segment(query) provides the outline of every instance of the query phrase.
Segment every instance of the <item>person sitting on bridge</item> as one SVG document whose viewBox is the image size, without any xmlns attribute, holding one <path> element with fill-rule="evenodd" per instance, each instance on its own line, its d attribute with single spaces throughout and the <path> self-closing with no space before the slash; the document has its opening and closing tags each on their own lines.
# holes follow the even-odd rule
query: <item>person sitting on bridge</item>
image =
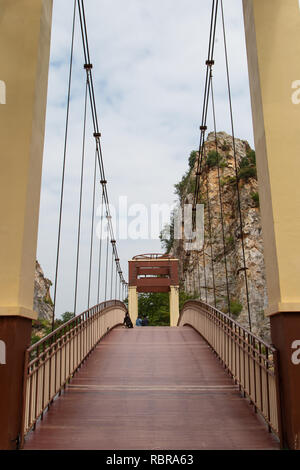
<svg viewBox="0 0 300 470">
<path fill-rule="evenodd" d="M 143 320 L 142 321 L 142 326 L 148 326 L 149 324 L 149 320 L 147 316 L 144 316 Z"/>
<path fill-rule="evenodd" d="M 125 326 L 125 327 L 129 328 L 133 328 L 133 324 L 130 318 L 128 311 L 127 311 L 125 315 L 123 323 Z"/>
<path fill-rule="evenodd" d="M 140 315 L 138 315 L 138 317 L 136 321 L 136 326 L 142 326 L 142 319 Z"/>
</svg>

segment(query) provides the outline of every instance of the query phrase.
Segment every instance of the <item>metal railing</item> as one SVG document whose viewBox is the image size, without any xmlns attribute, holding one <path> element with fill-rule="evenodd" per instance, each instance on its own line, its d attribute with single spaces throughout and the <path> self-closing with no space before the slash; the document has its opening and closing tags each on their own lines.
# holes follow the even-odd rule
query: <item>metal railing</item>
<svg viewBox="0 0 300 470">
<path fill-rule="evenodd" d="M 39 419 L 43 419 L 44 412 L 61 392 L 71 378 L 98 343 L 108 332 L 116 326 L 123 323 L 126 306 L 119 300 L 110 300 L 102 303 L 75 317 L 27 349 L 25 359 L 23 396 L 23 408 L 21 446 L 24 441 L 24 437 L 36 424 Z"/>
<path fill-rule="evenodd" d="M 206 340 L 240 388 L 245 397 L 247 397 L 267 423 L 269 430 L 274 432 L 281 439 L 281 428 L 279 406 L 279 393 L 277 368 L 278 364 L 278 353 L 276 349 L 253 334 L 227 315 L 201 301 L 188 301 L 184 304 L 177 326 L 191 325 Z"/>
</svg>

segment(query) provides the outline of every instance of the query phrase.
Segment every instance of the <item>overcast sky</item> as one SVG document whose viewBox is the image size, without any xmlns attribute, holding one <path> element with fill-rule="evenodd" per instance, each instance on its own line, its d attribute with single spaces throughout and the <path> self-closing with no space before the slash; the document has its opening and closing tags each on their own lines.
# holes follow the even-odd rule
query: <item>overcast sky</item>
<svg viewBox="0 0 300 470">
<path fill-rule="evenodd" d="M 118 210 L 118 196 L 127 196 L 129 208 L 134 203 L 144 204 L 150 212 L 150 204 L 171 204 L 175 200 L 174 187 L 187 169 L 189 153 L 198 148 L 211 8 L 211 0 L 85 0 L 90 49 L 96 95 L 109 197 Z M 38 257 L 46 276 L 54 280 L 60 185 L 63 152 L 67 88 L 73 5 L 73 0 L 54 0 L 53 20 L 45 144 L 39 230 Z M 81 150 L 85 80 L 83 55 L 78 20 L 76 24 L 75 54 L 68 147 L 57 308 L 57 314 L 73 309 Z M 227 26 L 236 136 L 253 143 L 249 90 L 241 0 L 224 0 L 224 6 Z M 94 160 L 94 143 L 91 124 L 89 119 L 86 157 L 80 267 L 78 312 L 86 309 L 92 191 L 92 179 Z M 217 35 L 214 73 L 218 131 L 230 131 L 222 30 L 219 22 Z M 122 267 L 127 278 L 127 261 L 136 254 L 161 251 L 160 240 L 121 240 L 117 238 Z M 92 289 L 92 304 L 96 303 L 96 267 L 99 242 L 95 237 Z M 96 201 L 100 202 L 99 188 Z"/>
</svg>

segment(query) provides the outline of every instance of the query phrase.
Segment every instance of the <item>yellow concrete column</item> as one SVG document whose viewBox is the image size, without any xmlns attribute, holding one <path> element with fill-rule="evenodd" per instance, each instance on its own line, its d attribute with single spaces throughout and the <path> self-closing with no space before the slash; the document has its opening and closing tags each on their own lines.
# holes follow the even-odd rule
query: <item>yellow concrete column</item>
<svg viewBox="0 0 300 470">
<path fill-rule="evenodd" d="M 138 298 L 137 287 L 135 286 L 129 286 L 128 295 L 128 311 L 133 324 L 134 325 L 135 325 L 137 317 L 138 317 Z"/>
<path fill-rule="evenodd" d="M 30 344 L 32 319 L 36 318 L 33 308 L 34 278 L 37 238 L 46 105 L 49 61 L 52 6 L 52 0 L 0 0 L 0 188 L 0 334 L 1 355 L 0 360 L 0 414 L 1 418 L 0 435 L 0 450 L 19 448 L 22 431 L 23 381 L 25 350 Z"/>
<path fill-rule="evenodd" d="M 179 317 L 179 286 L 170 286 L 169 298 L 170 308 L 170 326 L 172 327 L 176 327 L 178 323 Z"/>
<path fill-rule="evenodd" d="M 300 51 L 300 12 L 298 0 L 244 0 L 244 12 L 254 128 L 263 231 L 266 269 L 269 301 L 268 314 L 282 312 L 300 311 L 300 264 L 299 259 L 300 221 L 300 195 L 299 186 L 300 164 L 300 139 L 299 135 L 300 109 L 299 91 L 300 87 Z"/>
<path fill-rule="evenodd" d="M 261 209 L 269 306 L 267 312 L 270 316 L 272 341 L 279 352 L 279 364 L 280 400 L 279 413 L 281 424 L 282 445 L 291 449 L 300 449 L 300 404 L 299 400 L 300 376 L 299 346 L 300 342 L 300 256 L 299 248 L 300 232 L 300 193 L 299 186 L 300 164 L 300 8 L 299 0 L 243 0 L 250 84 Z"/>
<path fill-rule="evenodd" d="M 1 219 L 0 242 L 0 315 L 16 315 L 31 318 L 37 317 L 33 312 L 33 295 L 38 223 L 43 148 L 49 60 L 52 5 L 52 0 L 0 0 L 0 80 L 6 85 L 1 87 L 5 92 L 5 104 L 0 104 L 0 147 L 1 151 L 0 170 L 0 209 Z"/>
</svg>

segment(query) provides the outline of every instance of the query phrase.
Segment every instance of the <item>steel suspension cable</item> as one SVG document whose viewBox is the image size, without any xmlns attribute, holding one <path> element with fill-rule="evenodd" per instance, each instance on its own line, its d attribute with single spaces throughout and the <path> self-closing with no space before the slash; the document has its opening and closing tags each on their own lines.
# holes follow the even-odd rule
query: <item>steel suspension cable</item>
<svg viewBox="0 0 300 470">
<path fill-rule="evenodd" d="M 193 294 L 195 299 L 196 299 L 197 290 L 196 289 L 196 278 L 197 277 L 193 276 L 193 290 L 194 290 Z M 193 265 L 194 267 L 194 262 Z"/>
<path fill-rule="evenodd" d="M 210 73 L 209 74 L 209 78 L 207 90 L 207 94 L 205 97 L 205 101 L 204 124 L 200 126 L 201 132 L 199 155 L 196 176 L 197 185 L 195 190 L 194 201 L 193 214 L 195 214 L 196 205 L 198 204 L 199 200 L 200 191 L 201 185 L 201 175 L 203 179 L 203 159 L 205 159 L 205 135 L 207 127 L 206 125 L 208 110 L 208 105 L 210 93 L 211 82 Z M 204 227 L 204 235 L 203 254 L 202 252 L 204 275 L 205 291 L 205 295 L 206 303 L 208 303 L 208 292 L 207 271 L 206 254 L 205 247 L 207 238 L 205 232 L 205 225 Z M 209 218 L 209 236 L 208 243 L 210 243 L 211 252 L 212 274 L 213 287 L 214 297 L 214 302 L 216 307 L 215 283 L 214 276 L 213 255 L 211 241 L 210 209 L 209 197 L 207 193 L 207 203 Z M 211 60 L 207 66 L 207 71 L 209 71 L 213 60 Z M 192 221 L 195 223 L 195 220 Z"/>
<path fill-rule="evenodd" d="M 112 301 L 113 295 L 113 283 L 114 267 L 114 258 L 113 241 L 112 244 L 112 249 L 111 266 L 111 279 L 110 298 Z"/>
<path fill-rule="evenodd" d="M 235 165 L 236 181 L 237 194 L 239 219 L 240 225 L 241 239 L 243 266 L 245 285 L 247 304 L 249 327 L 250 331 L 252 330 L 252 326 L 250 304 L 248 282 L 246 260 L 245 254 L 244 233 L 243 215 L 242 214 L 241 201 L 239 183 L 239 177 L 237 156 L 235 138 L 234 125 L 233 110 L 230 78 L 228 53 L 227 46 L 226 30 L 223 4 L 223 0 L 221 0 L 222 25 L 223 29 L 223 34 L 225 57 L 228 92 L 229 100 L 230 116 L 232 133 L 233 149 Z"/>
<path fill-rule="evenodd" d="M 115 298 L 117 301 L 118 297 L 118 283 L 119 267 L 119 261 L 120 261 L 117 257 L 115 260 L 116 265 L 116 269 L 115 284 Z"/>
<path fill-rule="evenodd" d="M 117 300 L 117 287 L 118 273 L 117 266 L 116 264 L 116 268 L 115 283 L 115 300 Z"/>
<path fill-rule="evenodd" d="M 97 155 L 98 162 L 101 180 L 106 181 L 105 175 L 104 166 L 101 143 L 101 134 L 99 130 L 98 118 L 96 105 L 92 71 L 93 66 L 91 65 L 88 37 L 86 18 L 84 4 L 83 0 L 77 0 L 79 15 L 83 48 L 84 55 L 85 61 L 85 65 L 89 79 L 89 98 L 92 116 L 92 119 L 94 131 L 94 136 L 96 141 Z M 104 201 L 105 203 L 107 216 L 110 216 L 110 212 L 108 195 L 107 190 L 107 184 L 104 187 Z M 111 218 L 111 216 L 108 220 L 109 230 L 111 239 L 115 239 L 114 234 Z M 115 248 L 115 253 L 118 258 L 117 248 Z M 123 281 L 124 279 L 122 273 L 120 276 Z"/>
<path fill-rule="evenodd" d="M 65 178 L 66 160 L 67 150 L 68 134 L 69 122 L 70 100 L 71 92 L 72 76 L 73 64 L 74 42 L 75 30 L 76 8 L 76 0 L 74 0 L 73 18 L 72 27 L 72 35 L 71 44 L 70 59 L 69 74 L 68 83 L 67 106 L 66 116 L 65 131 L 64 145 L 63 160 L 62 175 L 60 197 L 59 221 L 58 226 L 57 248 L 55 272 L 54 291 L 53 303 L 54 303 L 53 309 L 52 326 L 52 331 L 54 330 L 55 318 L 56 307 L 57 289 L 58 273 L 60 252 L 61 236 L 62 218 L 63 208 L 64 190 Z"/>
<path fill-rule="evenodd" d="M 193 227 L 195 226 L 196 220 L 196 210 L 199 198 L 202 170 L 202 165 L 204 156 L 205 140 L 205 136 L 207 128 L 207 120 L 210 90 L 210 68 L 214 61 L 214 54 L 216 31 L 218 8 L 218 0 L 213 0 L 212 3 L 210 27 L 208 53 L 206 64 L 206 73 L 203 104 L 201 125 L 200 128 L 200 136 L 199 149 L 197 161 L 196 174 L 195 188 L 193 200 Z M 206 264 L 205 255 L 205 233 L 204 233 L 203 258 L 204 279 L 205 291 L 206 303 L 208 299 L 207 284 Z M 214 279 L 213 284 L 215 285 Z"/>
<path fill-rule="evenodd" d="M 93 184 L 93 194 L 92 203 L 91 224 L 91 228 L 90 247 L 90 251 L 89 270 L 88 291 L 88 310 L 90 306 L 91 286 L 92 268 L 93 252 L 94 230 L 95 207 L 95 203 L 96 181 L 97 159 L 96 152 L 95 155 L 94 171 Z"/>
<path fill-rule="evenodd" d="M 199 300 L 201 300 L 202 293 L 201 292 L 201 279 L 200 270 L 200 266 L 198 262 L 197 265 L 198 271 L 199 287 Z"/>
<path fill-rule="evenodd" d="M 105 293 L 104 297 L 105 303 L 107 300 L 107 286 L 108 268 L 108 262 L 109 244 L 109 233 L 107 229 L 107 238 L 106 255 L 105 273 Z"/>
<path fill-rule="evenodd" d="M 74 315 L 76 315 L 77 303 L 78 278 L 79 263 L 80 245 L 81 228 L 82 206 L 83 180 L 84 176 L 85 147 L 86 135 L 87 106 L 88 79 L 87 76 L 86 84 L 84 106 L 83 132 L 82 147 L 81 169 L 80 186 L 80 197 L 79 204 L 78 225 L 77 242 L 76 265 L 75 283 L 74 304 Z"/>
<path fill-rule="evenodd" d="M 231 310 L 230 301 L 230 294 L 228 274 L 227 259 L 226 246 L 225 235 L 224 220 L 223 197 L 223 193 L 221 184 L 220 171 L 220 163 L 219 158 L 217 158 L 218 184 L 219 192 L 220 212 L 222 231 L 223 251 L 224 261 L 225 275 L 226 283 L 227 299 L 228 309 L 229 315 Z M 218 156 L 218 141 L 217 134 L 216 117 L 215 102 L 214 97 L 213 76 L 211 70 L 211 95 L 212 103 L 213 119 L 214 127 L 215 143 L 216 153 Z"/>
<path fill-rule="evenodd" d="M 208 224 L 209 242 L 211 254 L 211 266 L 212 274 L 213 290 L 214 304 L 217 308 L 216 291 L 215 278 L 214 265 L 213 250 L 212 237 L 212 233 L 211 212 L 210 207 L 209 186 L 209 168 L 207 168 L 206 185 L 207 206 L 208 212 Z M 207 157 L 205 153 L 205 161 L 207 161 Z"/>
<path fill-rule="evenodd" d="M 204 278 L 205 294 L 206 303 L 208 303 L 208 290 L 207 281 L 206 266 L 205 249 L 205 230 L 204 232 L 204 239 L 203 256 L 203 263 L 204 271 L 203 269 L 204 274 Z"/>
<path fill-rule="evenodd" d="M 100 301 L 100 291 L 101 271 L 101 266 L 102 246 L 103 226 L 104 199 L 103 189 L 102 188 L 101 208 L 101 218 L 100 227 L 99 246 L 99 252 L 98 271 L 97 290 L 97 302 L 99 305 Z"/>
<path fill-rule="evenodd" d="M 218 11 L 218 0 L 213 0 L 212 3 L 211 19 L 209 41 L 208 54 L 208 58 L 206 62 L 206 74 L 204 96 L 203 102 L 202 119 L 200 129 L 201 133 L 200 136 L 199 151 L 199 155 L 197 160 L 196 181 L 194 196 L 193 207 L 195 210 L 198 199 L 200 188 L 200 176 L 202 171 L 203 151 L 204 151 L 205 135 L 207 128 L 207 119 L 208 109 L 210 90 L 210 68 L 214 61 L 214 53 L 216 30 Z"/>
</svg>

